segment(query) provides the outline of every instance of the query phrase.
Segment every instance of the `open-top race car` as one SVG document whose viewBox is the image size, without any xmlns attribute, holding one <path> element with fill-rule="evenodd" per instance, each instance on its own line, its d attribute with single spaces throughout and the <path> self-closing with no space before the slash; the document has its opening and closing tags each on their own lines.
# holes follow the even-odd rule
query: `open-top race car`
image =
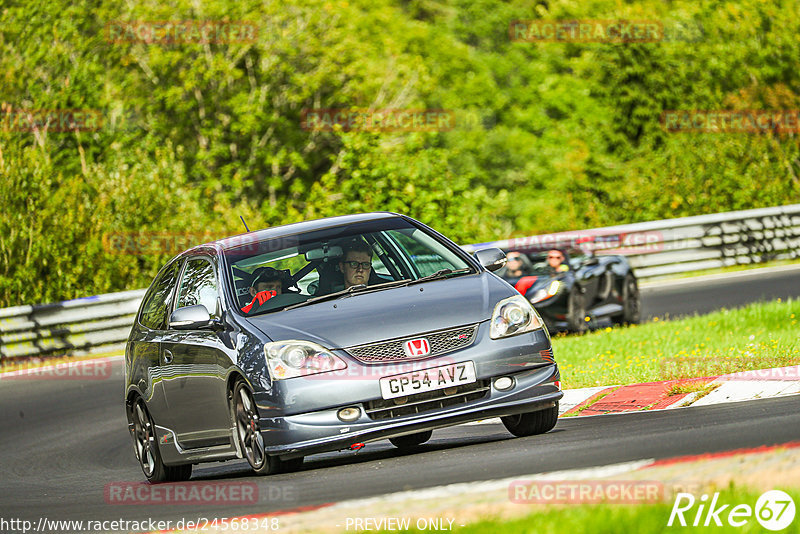
<svg viewBox="0 0 800 534">
<path fill-rule="evenodd" d="M 594 320 L 608 319 L 617 324 L 639 323 L 640 317 L 640 297 L 636 278 L 628 261 L 624 256 L 587 254 L 577 247 L 557 250 L 529 252 L 508 251 L 508 264 L 496 273 L 514 287 L 531 302 L 543 318 L 550 331 L 561 331 L 584 332 Z"/>
</svg>

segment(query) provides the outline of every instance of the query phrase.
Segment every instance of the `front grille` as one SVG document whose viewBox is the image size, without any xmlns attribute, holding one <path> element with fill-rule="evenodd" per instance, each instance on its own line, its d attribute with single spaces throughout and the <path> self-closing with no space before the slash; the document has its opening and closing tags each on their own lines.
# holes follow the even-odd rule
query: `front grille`
<svg viewBox="0 0 800 534">
<path fill-rule="evenodd" d="M 421 334 L 388 341 L 345 348 L 348 353 L 360 361 L 367 363 L 377 363 L 401 361 L 409 361 L 443 355 L 468 346 L 474 342 L 477 331 L 478 324 L 453 329 Z M 422 337 L 426 338 L 430 345 L 430 354 L 417 358 L 410 358 L 406 356 L 403 346 L 406 341 Z"/>
<path fill-rule="evenodd" d="M 410 415 L 457 405 L 484 398 L 490 390 L 490 380 L 480 380 L 476 382 L 455 387 L 456 391 L 446 395 L 445 391 L 450 391 L 450 388 L 431 391 L 394 399 L 380 399 L 365 403 L 365 409 L 367 416 L 374 420 L 383 420 Z"/>
</svg>

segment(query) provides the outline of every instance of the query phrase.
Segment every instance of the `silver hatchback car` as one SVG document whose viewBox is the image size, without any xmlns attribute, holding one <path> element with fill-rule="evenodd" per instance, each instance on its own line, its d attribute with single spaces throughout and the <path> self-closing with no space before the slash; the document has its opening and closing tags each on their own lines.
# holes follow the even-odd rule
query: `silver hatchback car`
<svg viewBox="0 0 800 534">
<path fill-rule="evenodd" d="M 392 213 L 370 213 L 305 222 L 253 232 L 192 248 L 172 259 L 159 272 L 143 300 L 126 347 L 125 407 L 136 456 L 148 481 L 187 480 L 195 463 L 245 458 L 256 473 L 265 474 L 295 468 L 310 454 L 362 447 L 364 443 L 386 438 L 400 448 L 419 446 L 431 437 L 433 429 L 499 416 L 512 435 L 525 436 L 547 432 L 556 424 L 561 391 L 559 372 L 544 322 L 527 300 L 492 272 L 504 264 L 506 256 L 498 249 L 484 249 L 470 255 L 442 235 L 412 218 Z"/>
</svg>

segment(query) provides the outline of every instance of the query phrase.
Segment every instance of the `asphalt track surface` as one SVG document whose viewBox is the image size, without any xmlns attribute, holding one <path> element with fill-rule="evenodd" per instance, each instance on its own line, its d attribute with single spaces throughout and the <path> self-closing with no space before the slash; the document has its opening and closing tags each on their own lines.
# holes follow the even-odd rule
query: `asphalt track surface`
<svg viewBox="0 0 800 534">
<path fill-rule="evenodd" d="M 724 307 L 729 309 L 739 307 L 753 302 L 779 299 L 800 298 L 800 264 L 772 269 L 759 269 L 726 274 L 672 281 L 654 286 L 644 286 L 641 290 L 643 319 L 648 320 L 655 316 L 672 318 L 695 314 L 705 314 Z"/>
<path fill-rule="evenodd" d="M 256 504 L 182 505 L 123 505 L 106 503 L 104 488 L 113 483 L 141 483 L 144 479 L 134 456 L 124 417 L 122 364 L 116 361 L 111 377 L 99 380 L 0 380 L 0 518 L 38 519 L 139 520 L 149 517 L 166 520 L 224 517 L 271 512 L 452 483 L 494 479 L 637 460 L 717 452 L 800 440 L 800 399 L 793 397 L 655 412 L 562 419 L 550 434 L 526 438 L 514 438 L 499 424 L 461 426 L 435 431 L 431 441 L 412 452 L 395 449 L 386 441 L 372 443 L 358 453 L 350 451 L 311 456 L 297 472 L 267 477 L 253 477 L 244 461 L 196 465 L 192 481 L 256 483 L 258 499 Z M 724 306 L 733 308 L 754 300 L 800 296 L 800 270 L 733 278 L 727 284 L 707 281 L 643 289 L 644 316 L 702 313 Z"/>
</svg>

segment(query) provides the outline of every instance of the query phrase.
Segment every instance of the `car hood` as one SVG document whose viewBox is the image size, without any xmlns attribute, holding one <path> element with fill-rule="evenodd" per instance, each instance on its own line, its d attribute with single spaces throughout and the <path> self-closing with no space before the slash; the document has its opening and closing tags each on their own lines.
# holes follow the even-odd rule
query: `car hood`
<svg viewBox="0 0 800 534">
<path fill-rule="evenodd" d="M 313 341 L 331 349 L 346 347 L 401 337 L 489 320 L 495 303 L 516 293 L 508 284 L 491 273 L 484 272 L 476 275 L 467 275 L 407 286 L 356 294 L 291 310 L 270 313 L 245 319 L 273 340 L 297 339 Z"/>
</svg>

